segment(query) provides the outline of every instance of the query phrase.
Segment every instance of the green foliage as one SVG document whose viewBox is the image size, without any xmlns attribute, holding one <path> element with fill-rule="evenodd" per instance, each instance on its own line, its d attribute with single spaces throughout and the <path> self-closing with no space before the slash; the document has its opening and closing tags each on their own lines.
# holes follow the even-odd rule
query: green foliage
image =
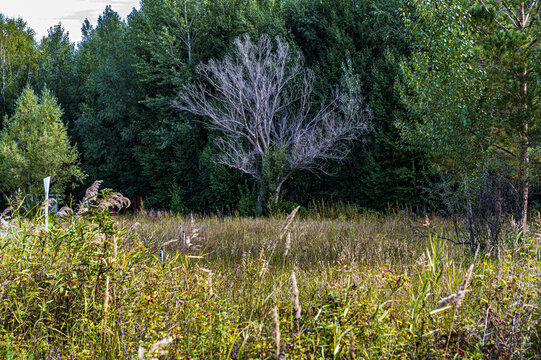
<svg viewBox="0 0 541 360">
<path fill-rule="evenodd" d="M 1 75 L 0 86 L 0 118 L 10 115 L 14 109 L 16 100 L 23 89 L 27 84 L 33 80 L 33 74 L 35 74 L 37 52 L 36 51 L 36 43 L 34 37 L 34 33 L 21 18 L 15 19 L 6 17 L 4 14 L 0 13 L 0 71 Z"/>
<path fill-rule="evenodd" d="M 128 36 L 130 50 L 133 56 L 133 71 L 140 91 L 136 94 L 138 102 L 145 105 L 139 111 L 140 116 L 130 119 L 130 124 L 137 133 L 140 143 L 132 149 L 141 168 L 140 175 L 145 176 L 148 186 L 144 189 L 140 189 L 140 193 L 148 196 L 148 205 L 155 207 L 167 207 L 170 203 L 170 187 L 178 189 L 176 201 L 191 209 L 203 206 L 202 196 L 203 184 L 199 160 L 205 141 L 206 134 L 200 125 L 172 108 L 172 102 L 182 85 L 191 75 L 191 61 L 195 66 L 199 61 L 199 48 L 202 42 L 199 27 L 201 21 L 202 11 L 195 1 L 142 1 L 140 10 L 132 12 L 128 19 Z"/>
<path fill-rule="evenodd" d="M 83 167 L 92 179 L 103 179 L 108 187 L 120 189 L 129 197 L 141 193 L 147 183 L 141 175 L 142 171 L 134 150 L 141 142 L 134 124 L 140 116 L 141 107 L 138 103 L 137 91 L 138 87 L 134 77 L 130 51 L 127 45 L 126 25 L 109 6 L 98 19 L 96 29 L 88 28 L 78 50 L 76 61 L 76 71 L 79 82 L 78 92 L 81 97 L 78 116 L 74 121 L 74 137 L 81 148 Z"/>
<path fill-rule="evenodd" d="M 539 100 L 539 85 L 541 70 L 539 58 L 539 49 L 535 45 L 541 33 L 532 21 L 541 8 L 540 3 L 534 2 L 527 6 L 524 2 L 514 1 L 502 7 L 498 1 L 479 2 L 475 1 L 444 1 L 435 6 L 431 1 L 413 0 L 404 7 L 404 19 L 408 33 L 416 45 L 415 51 L 410 58 L 402 62 L 403 82 L 398 84 L 402 99 L 414 116 L 414 121 L 399 121 L 403 136 L 408 140 L 427 148 L 441 166 L 451 170 L 464 172 L 471 175 L 480 167 L 491 168 L 514 180 L 519 190 L 521 207 L 520 222 L 525 227 L 528 209 L 529 186 L 537 177 L 537 171 L 532 165 L 537 155 L 534 144 L 539 140 Z"/>
<path fill-rule="evenodd" d="M 222 167 L 209 162 L 214 152 L 204 125 L 199 119 L 174 109 L 172 105 L 181 89 L 195 77 L 194 66 L 213 58 L 221 58 L 228 52 L 234 39 L 248 32 L 255 35 L 262 31 L 275 35 L 281 31 L 279 18 L 274 16 L 279 10 L 279 6 L 270 1 L 235 0 L 221 1 L 164 1 L 143 1 L 140 9 L 129 15 L 128 22 L 128 36 L 138 83 L 141 87 L 137 95 L 138 101 L 146 106 L 139 111 L 140 116 L 131 119 L 130 124 L 137 131 L 141 144 L 133 147 L 143 175 L 148 180 L 148 188 L 140 190 L 149 196 L 149 205 L 162 207 L 170 204 L 169 190 L 173 176 L 179 190 L 179 200 L 190 209 L 222 209 L 238 201 L 237 185 L 244 183 L 244 178 Z"/>
<path fill-rule="evenodd" d="M 423 1 L 413 3 L 414 12 L 406 15 L 406 25 L 418 48 L 409 59 L 403 60 L 402 65 L 404 83 L 397 83 L 402 99 L 417 121 L 402 120 L 397 122 L 405 139 L 410 142 L 427 148 L 433 156 L 450 169 L 461 167 L 470 172 L 486 159 L 486 147 L 491 141 L 489 135 L 491 119 L 490 112 L 495 103 L 486 94 L 487 71 L 477 64 L 474 45 L 478 37 L 471 25 L 471 20 L 467 9 L 459 2 L 449 1 L 445 6 L 435 7 Z"/>
<path fill-rule="evenodd" d="M 54 94 L 63 110 L 63 118 L 65 123 L 71 125 L 75 119 L 77 110 L 77 79 L 75 71 L 75 45 L 69 39 L 69 35 L 60 24 L 51 27 L 48 31 L 48 35 L 41 40 L 38 49 L 38 56 L 37 73 L 34 87 L 40 90 L 46 87 Z"/>
<path fill-rule="evenodd" d="M 235 214 L 246 217 L 256 216 L 257 212 L 257 207 L 258 207 L 256 191 L 253 187 L 251 189 L 246 183 L 242 185 L 238 185 L 240 196 L 235 210 Z"/>
<path fill-rule="evenodd" d="M 365 207 L 381 210 L 396 202 L 418 207 L 423 205 L 422 188 L 431 171 L 423 152 L 404 144 L 394 124 L 397 120 L 407 119 L 408 115 L 394 86 L 399 70 L 400 59 L 408 55 L 410 51 L 410 40 L 403 35 L 403 27 L 399 11 L 402 2 L 389 0 L 367 1 L 322 1 L 300 0 L 284 4 L 284 17 L 295 42 L 305 55 L 308 64 L 316 73 L 315 93 L 323 94 L 329 83 L 340 83 L 340 66 L 350 58 L 353 73 L 358 74 L 362 91 L 373 114 L 372 131 L 366 134 L 361 141 L 355 143 L 349 156 L 345 161 L 330 167 L 331 176 L 314 177 L 310 174 L 298 175 L 287 189 L 290 197 L 296 201 L 307 204 L 315 198 L 330 201 L 353 202 Z"/>
<path fill-rule="evenodd" d="M 63 117 L 70 133 L 80 149 L 83 168 L 93 178 L 103 178 L 110 187 L 121 190 L 129 196 L 142 196 L 149 207 L 170 207 L 174 196 L 175 208 L 206 211 L 223 210 L 234 208 L 241 197 L 237 187 L 247 182 L 250 188 L 255 181 L 213 162 L 213 158 L 220 155 L 211 143 L 215 135 L 207 130 L 203 119 L 179 111 L 171 106 L 185 85 L 198 79 L 194 69 L 199 63 L 222 58 L 230 52 L 233 39 L 248 33 L 254 39 L 264 33 L 286 39 L 292 48 L 303 53 L 307 66 L 314 70 L 314 109 L 330 92 L 330 86 L 341 83 L 342 65 L 350 59 L 350 72 L 357 77 L 373 116 L 372 131 L 360 141 L 352 143 L 353 149 L 345 161 L 328 166 L 330 175 L 317 176 L 307 172 L 293 175 L 282 191 L 284 200 L 309 205 L 313 199 L 351 203 L 381 210 L 396 202 L 419 208 L 425 204 L 422 189 L 435 170 L 428 165 L 422 142 L 413 129 L 407 143 L 400 138 L 395 122 L 401 125 L 401 131 L 406 134 L 408 125 L 422 118 L 420 114 L 407 113 L 394 83 L 400 71 L 400 60 L 408 57 L 415 39 L 407 36 L 400 14 L 402 2 L 397 0 L 296 0 L 292 1 L 248 0 L 203 1 L 199 0 L 144 0 L 125 22 L 108 6 L 94 29 L 87 20 L 82 27 L 83 39 L 76 50 L 60 25 L 52 27 L 37 49 L 34 40 L 27 36 L 17 51 L 9 52 L 11 74 L 24 75 L 33 87 L 40 90 L 45 84 L 55 94 L 64 111 Z M 463 142 L 449 132 L 429 157 L 438 160 L 445 157 L 449 148 Z M 23 77 L 19 77 L 9 96 L 14 99 L 20 92 Z M 439 99 L 432 103 L 453 113 L 454 107 Z M 447 89 L 459 95 L 459 88 L 451 84 L 436 95 L 444 95 Z M 20 27 L 30 34 L 23 21 L 9 32 L 19 33 Z M 485 146 L 476 138 L 471 148 L 476 150 Z M 456 164 L 470 147 L 453 157 Z M 269 186 L 276 181 L 270 173 L 265 183 Z M 496 103 L 496 97 L 485 97 L 486 104 Z M 15 67 L 20 64 L 29 64 L 24 71 Z M 467 132 L 472 121 L 464 125 L 461 131 Z M 484 13 L 472 11 L 472 19 Z M 421 76 L 419 84 L 432 80 Z M 490 19 L 483 19 L 483 26 L 490 25 Z M 498 136 L 502 139 L 508 131 L 501 131 Z M 445 169 L 454 165 L 447 159 Z"/>
<path fill-rule="evenodd" d="M 178 214 L 187 213 L 188 209 L 184 203 L 183 204 L 183 200 L 186 194 L 184 192 L 176 183 L 173 178 L 173 184 L 171 185 L 170 192 L 169 197 L 170 195 L 170 208 L 173 212 Z"/>
<path fill-rule="evenodd" d="M 66 186 L 83 179 L 84 175 L 79 167 L 78 154 L 76 150 L 70 143 L 66 129 L 61 119 L 62 112 L 56 100 L 49 90 L 45 89 L 39 97 L 34 94 L 33 89 L 25 88 L 17 101 L 17 107 L 13 115 L 4 119 L 5 125 L 0 135 L 0 181 L 6 190 L 10 192 L 20 188 L 30 193 L 37 194 L 42 192 L 42 179 L 48 176 L 52 178 L 52 192 L 61 193 L 65 190 Z"/>
<path fill-rule="evenodd" d="M 222 59 L 230 50 L 234 39 L 248 33 L 252 39 L 258 39 L 262 34 L 267 34 L 272 37 L 286 35 L 286 31 L 281 14 L 281 1 L 267 0 L 225 0 L 223 1 L 210 1 L 206 2 L 205 15 L 201 22 L 201 35 L 206 41 L 201 44 L 201 61 L 206 62 L 211 59 Z"/>
<path fill-rule="evenodd" d="M 18 359 L 59 356 L 83 359 L 137 357 L 142 350 L 148 358 L 161 339 L 171 339 L 162 349 L 172 359 L 201 358 L 276 358 L 273 331 L 277 325 L 281 336 L 280 352 L 291 358 L 508 358 L 512 354 L 534 360 L 539 352 L 540 282 L 537 272 L 541 271 L 539 243 L 531 237 L 502 247 L 498 259 L 482 253 L 475 259 L 435 236 L 428 240 L 416 238 L 402 225 L 403 217 L 365 214 L 348 221 L 296 221 L 292 224 L 289 254 L 285 253 L 285 244 L 275 240 L 284 218 L 250 219 L 242 218 L 186 218 L 177 216 L 120 218 L 119 224 L 110 215 L 107 205 L 112 194 L 103 191 L 87 209 L 64 218 L 50 218 L 48 230 L 43 229 L 43 213 L 30 220 L 15 210 L 10 219 L 2 219 L 0 276 L 3 282 L 0 305 L 0 357 Z M 202 243 L 201 255 L 177 241 L 179 223 L 191 223 L 183 229 L 190 235 L 191 246 Z M 461 288 L 466 278 L 466 292 L 460 305 L 453 302 L 436 309 L 439 301 Z M 301 316 L 296 320 L 292 298 L 291 271 L 296 273 Z M 278 324 L 273 323 L 271 312 L 275 306 L 278 310 Z M 439 231 L 447 225 L 441 218 L 436 226 Z M 199 226 L 203 230 L 204 242 L 198 239 Z M 165 249 L 162 261 L 159 249 Z"/>
<path fill-rule="evenodd" d="M 268 148 L 262 159 L 262 181 L 265 187 L 266 192 L 276 197 L 272 200 L 276 203 L 279 199 L 281 182 L 282 182 L 284 177 L 290 168 L 289 162 L 291 158 L 288 154 L 288 150 L 291 151 L 283 144 L 279 144 L 272 147 Z"/>
<path fill-rule="evenodd" d="M 248 187 L 248 181 L 245 176 L 234 170 L 226 166 L 215 161 L 215 157 L 219 154 L 212 140 L 202 152 L 200 157 L 201 165 L 201 174 L 205 185 L 204 200 L 209 209 L 230 213 L 238 202 L 240 209 L 243 198 L 252 196 L 251 192 L 247 190 L 243 191 L 239 190 Z M 247 213 L 241 213 L 246 216 L 253 213 L 250 209 Z"/>
</svg>

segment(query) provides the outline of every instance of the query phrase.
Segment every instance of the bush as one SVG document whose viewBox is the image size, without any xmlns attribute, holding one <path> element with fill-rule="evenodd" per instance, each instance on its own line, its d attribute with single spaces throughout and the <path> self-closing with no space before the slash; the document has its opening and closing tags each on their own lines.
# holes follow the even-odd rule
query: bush
<svg viewBox="0 0 541 360">
<path fill-rule="evenodd" d="M 273 216 L 286 216 L 290 214 L 299 204 L 289 201 L 281 200 L 275 205 L 270 202 L 268 203 L 269 214 Z M 306 216 L 307 212 L 307 209 L 301 206 L 299 210 L 298 216 Z"/>
</svg>

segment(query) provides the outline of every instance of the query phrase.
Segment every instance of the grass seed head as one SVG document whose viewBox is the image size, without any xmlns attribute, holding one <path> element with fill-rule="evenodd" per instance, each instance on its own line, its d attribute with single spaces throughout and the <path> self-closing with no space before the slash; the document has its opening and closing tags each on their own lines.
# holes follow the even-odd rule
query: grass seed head
<svg viewBox="0 0 541 360">
<path fill-rule="evenodd" d="M 280 359 L 280 334 L 279 321 L 278 308 L 276 305 L 273 309 L 272 313 L 273 317 L 273 326 L 274 324 L 273 334 L 275 346 L 275 355 L 276 359 Z"/>
<path fill-rule="evenodd" d="M 287 257 L 291 248 L 291 234 L 289 231 L 287 234 L 285 245 L 284 258 Z"/>
<path fill-rule="evenodd" d="M 292 286 L 293 298 L 295 314 L 295 320 L 299 320 L 301 316 L 301 308 L 299 298 L 299 293 L 297 281 L 296 276 L 294 272 L 292 272 Z"/>
<path fill-rule="evenodd" d="M 296 214 L 300 208 L 300 206 L 297 206 L 288 216 L 284 224 L 280 230 L 279 240 L 282 240 L 283 236 L 286 234 L 287 230 L 293 221 L 295 217 Z"/>
</svg>

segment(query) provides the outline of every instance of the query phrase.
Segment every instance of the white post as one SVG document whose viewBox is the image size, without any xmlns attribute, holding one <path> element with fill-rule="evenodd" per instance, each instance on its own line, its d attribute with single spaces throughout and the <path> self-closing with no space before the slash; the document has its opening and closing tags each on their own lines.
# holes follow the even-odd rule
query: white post
<svg viewBox="0 0 541 360">
<path fill-rule="evenodd" d="M 49 196 L 50 181 L 50 177 L 47 177 L 43 179 L 45 192 L 45 201 L 47 201 Z M 48 203 L 45 207 L 45 225 L 47 231 L 48 229 Z"/>
</svg>

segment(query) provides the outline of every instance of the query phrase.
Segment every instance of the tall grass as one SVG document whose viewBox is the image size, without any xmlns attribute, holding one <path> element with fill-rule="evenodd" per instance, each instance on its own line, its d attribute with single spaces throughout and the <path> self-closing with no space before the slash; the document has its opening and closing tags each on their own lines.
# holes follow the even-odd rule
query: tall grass
<svg viewBox="0 0 541 360">
<path fill-rule="evenodd" d="M 540 315 L 541 263 L 537 237 L 513 237 L 496 252 L 474 256 L 467 248 L 452 246 L 437 236 L 422 238 L 414 235 L 401 214 L 358 213 L 348 220 L 284 216 L 264 219 L 166 216 L 128 216 L 112 218 L 104 203 L 110 204 L 111 194 L 102 193 L 83 211 L 66 212 L 65 218 L 51 218 L 48 231 L 42 228 L 43 218 L 40 212 L 31 220 L 16 213 L 2 223 L 0 267 L 0 359 L 33 358 L 107 359 L 130 358 L 194 359 L 429 358 L 537 358 L 541 350 Z M 445 221 L 433 219 L 434 233 L 444 229 Z"/>
</svg>

